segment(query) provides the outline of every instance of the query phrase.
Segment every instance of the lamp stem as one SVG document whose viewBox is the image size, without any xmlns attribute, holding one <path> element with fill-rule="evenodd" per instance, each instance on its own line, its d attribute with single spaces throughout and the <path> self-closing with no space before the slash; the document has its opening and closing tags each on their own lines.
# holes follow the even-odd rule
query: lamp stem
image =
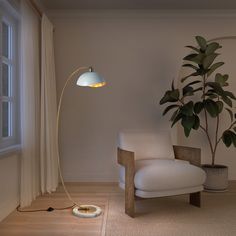
<svg viewBox="0 0 236 236">
<path fill-rule="evenodd" d="M 65 83 L 61 92 L 59 100 L 57 113 L 56 126 L 56 130 L 57 148 L 57 152 L 58 168 L 59 176 L 64 190 L 69 200 L 74 204 L 78 206 L 79 206 L 72 198 L 69 193 L 65 185 L 65 183 L 62 174 L 60 162 L 59 144 L 59 128 L 60 116 L 61 106 L 63 98 L 64 93 L 66 88 L 69 83 L 74 77 L 77 74 L 81 71 L 83 70 L 90 69 L 89 67 L 80 67 L 70 74 L 70 75 L 67 79 Z"/>
<path fill-rule="evenodd" d="M 236 37 L 236 36 L 221 36 L 223 37 L 218 37 L 208 40 L 208 42 L 211 42 L 214 41 L 212 42 L 217 41 L 226 40 L 230 40 L 234 39 L 235 41 Z"/>
</svg>

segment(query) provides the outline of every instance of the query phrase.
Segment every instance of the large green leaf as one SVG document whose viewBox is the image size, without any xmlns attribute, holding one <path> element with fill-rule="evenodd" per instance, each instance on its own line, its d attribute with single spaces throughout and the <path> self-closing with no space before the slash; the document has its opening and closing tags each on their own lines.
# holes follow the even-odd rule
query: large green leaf
<svg viewBox="0 0 236 236">
<path fill-rule="evenodd" d="M 197 130 L 200 126 L 200 121 L 199 117 L 195 115 L 195 117 L 194 115 L 195 121 L 193 127 L 193 129 Z"/>
<path fill-rule="evenodd" d="M 183 116 L 181 123 L 183 127 L 187 128 L 188 129 L 192 129 L 195 123 L 195 117 L 193 116 Z"/>
<path fill-rule="evenodd" d="M 191 64 L 185 64 L 181 66 L 184 67 L 188 67 L 196 70 L 200 69 L 198 67 Z"/>
<path fill-rule="evenodd" d="M 193 88 L 190 86 L 185 86 L 183 89 L 183 94 L 184 98 L 185 96 L 189 96 L 193 95 Z"/>
<path fill-rule="evenodd" d="M 203 87 L 200 87 L 195 89 L 194 88 L 193 92 L 202 91 Z"/>
<path fill-rule="evenodd" d="M 163 116 L 169 111 L 174 108 L 176 108 L 180 106 L 178 105 L 171 105 L 167 107 L 166 107 L 163 113 Z"/>
<path fill-rule="evenodd" d="M 175 117 L 172 123 L 171 127 L 173 127 L 181 118 L 182 120 L 183 114 L 179 113 L 178 113 Z"/>
<path fill-rule="evenodd" d="M 175 101 L 177 101 L 179 98 L 179 91 L 180 90 L 176 89 L 172 91 L 171 90 L 170 97 Z"/>
<path fill-rule="evenodd" d="M 224 96 L 224 91 L 220 85 L 219 83 L 215 82 L 208 82 L 207 81 L 206 86 L 208 86 L 212 88 L 211 92 L 214 92 L 221 96 Z"/>
<path fill-rule="evenodd" d="M 178 109 L 174 112 L 173 113 L 170 120 L 171 121 L 173 122 L 177 115 L 178 115 L 179 111 L 179 109 Z"/>
<path fill-rule="evenodd" d="M 208 44 L 205 52 L 207 56 L 208 55 L 212 54 L 218 49 L 222 47 L 217 43 L 217 42 L 213 42 L 209 44 Z"/>
<path fill-rule="evenodd" d="M 232 107 L 232 103 L 231 99 L 226 96 L 222 95 L 224 96 L 221 96 L 222 100 L 229 106 Z"/>
<path fill-rule="evenodd" d="M 235 148 L 236 146 L 236 134 L 232 132 L 231 133 L 231 138 L 234 145 Z"/>
<path fill-rule="evenodd" d="M 223 134 L 222 138 L 224 143 L 227 147 L 231 146 L 232 142 L 236 148 L 236 135 L 233 131 L 229 130 L 226 130 Z"/>
<path fill-rule="evenodd" d="M 218 72 L 215 76 L 215 82 L 219 83 L 221 87 L 229 85 L 228 84 L 227 82 L 226 82 L 228 78 L 228 76 L 227 75 L 223 75 L 219 73 Z"/>
<path fill-rule="evenodd" d="M 223 109 L 223 105 L 224 107 L 223 102 L 220 101 L 216 101 L 216 103 L 218 107 L 218 113 L 221 113 Z"/>
<path fill-rule="evenodd" d="M 218 62 L 216 63 L 215 63 L 212 65 L 211 66 L 209 69 L 209 71 L 207 73 L 208 78 L 216 69 L 225 64 L 223 63 L 225 62 Z"/>
<path fill-rule="evenodd" d="M 188 78 L 192 76 L 198 76 L 201 74 L 199 72 L 195 72 L 193 73 L 192 73 L 189 75 L 182 78 L 181 81 L 182 83 Z"/>
<path fill-rule="evenodd" d="M 224 74 L 223 76 L 226 82 L 228 80 L 229 76 L 228 74 Z"/>
<path fill-rule="evenodd" d="M 203 63 L 203 60 L 205 56 L 206 55 L 202 53 L 196 54 L 197 53 L 194 53 L 190 54 L 183 58 L 183 60 L 190 61 L 195 63 L 199 65 Z"/>
<path fill-rule="evenodd" d="M 184 132 L 186 137 L 189 137 L 191 131 L 192 130 L 184 127 Z"/>
<path fill-rule="evenodd" d="M 186 46 L 186 47 L 191 49 L 199 53 L 200 51 L 201 50 L 197 48 L 192 46 Z"/>
<path fill-rule="evenodd" d="M 204 106 L 207 111 L 211 116 L 212 117 L 216 117 L 218 114 L 218 107 L 215 101 L 214 101 L 210 99 L 206 99 L 204 102 Z"/>
<path fill-rule="evenodd" d="M 197 84 L 203 82 L 199 80 L 196 81 L 194 81 L 189 83 L 185 86 L 184 86 L 182 90 L 183 92 L 183 96 L 190 96 L 194 94 L 194 92 L 202 90 L 202 87 L 194 89 L 191 85 Z"/>
<path fill-rule="evenodd" d="M 199 114 L 202 110 L 204 108 L 204 104 L 201 102 L 197 102 L 196 104 L 195 102 L 194 108 L 194 112 L 197 114 Z"/>
<path fill-rule="evenodd" d="M 197 56 L 199 55 L 196 53 L 192 53 L 188 55 L 183 58 L 183 60 L 192 61 L 192 59 L 196 57 Z"/>
<path fill-rule="evenodd" d="M 192 116 L 193 114 L 193 105 L 194 105 L 193 101 L 191 101 L 181 107 L 180 110 L 181 113 L 187 116 Z"/>
<path fill-rule="evenodd" d="M 231 92 L 227 91 L 224 91 L 224 95 L 228 96 L 229 97 L 234 100 L 236 100 L 236 99 L 235 95 Z"/>
<path fill-rule="evenodd" d="M 201 36 L 197 36 L 195 37 L 197 42 L 199 46 L 202 51 L 205 51 L 207 46 L 207 42 L 206 39 Z"/>
<path fill-rule="evenodd" d="M 222 139 L 224 143 L 226 146 L 226 147 L 230 147 L 231 143 L 232 145 L 232 140 L 230 131 L 228 130 L 227 130 L 223 133 L 222 138 Z"/>
<path fill-rule="evenodd" d="M 173 92 L 175 89 L 174 82 L 174 78 L 172 81 L 171 88 Z"/>
<path fill-rule="evenodd" d="M 193 116 L 183 116 L 181 123 L 184 128 L 185 136 L 188 137 L 190 133 L 190 132 L 193 127 L 195 123 L 195 117 Z"/>
<path fill-rule="evenodd" d="M 205 57 L 205 54 L 201 53 L 200 52 L 197 56 L 192 59 L 192 62 L 194 62 L 199 65 L 201 65 L 202 64 Z"/>
<path fill-rule="evenodd" d="M 161 105 L 168 102 L 177 102 L 179 99 L 179 91 L 178 89 L 174 89 L 176 90 L 167 91 L 163 97 L 160 101 L 160 105 Z"/>
<path fill-rule="evenodd" d="M 232 123 L 233 121 L 233 113 L 229 108 L 225 108 L 228 112 L 230 116 L 231 120 Z"/>
<path fill-rule="evenodd" d="M 185 87 L 188 86 L 192 85 L 203 82 L 199 80 L 197 80 L 192 82 L 191 82 L 186 85 Z"/>
<path fill-rule="evenodd" d="M 214 93 L 208 92 L 204 95 L 207 96 L 208 96 L 209 99 L 214 99 L 219 98 L 217 97 L 219 96 Z M 204 97 L 203 95 L 202 98 Z"/>
<path fill-rule="evenodd" d="M 160 101 L 159 104 L 161 105 L 165 103 L 169 102 L 170 96 L 170 91 L 166 91 L 164 95 Z"/>
<path fill-rule="evenodd" d="M 213 63 L 215 59 L 219 54 L 214 53 L 212 54 L 211 54 L 205 57 L 203 61 L 203 65 L 204 69 L 208 69 L 212 63 Z"/>
</svg>

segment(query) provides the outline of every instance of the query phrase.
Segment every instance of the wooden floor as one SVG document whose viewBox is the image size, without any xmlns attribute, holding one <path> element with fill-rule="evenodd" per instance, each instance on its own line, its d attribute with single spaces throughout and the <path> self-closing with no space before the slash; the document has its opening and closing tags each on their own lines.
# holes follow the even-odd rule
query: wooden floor
<svg viewBox="0 0 236 236">
<path fill-rule="evenodd" d="M 15 211 L 0 223 L 0 236 L 106 236 L 127 236 L 140 235 L 140 228 L 148 227 L 147 231 L 154 227 L 158 219 L 159 224 L 163 218 L 169 207 L 177 202 L 175 208 L 182 212 L 176 219 L 180 219 L 183 214 L 182 209 L 186 207 L 187 216 L 194 213 L 190 213 L 195 210 L 194 214 L 201 214 L 198 220 L 199 222 L 205 217 L 207 222 L 214 218 L 210 213 L 217 210 L 217 202 L 220 198 L 220 212 L 222 212 L 224 201 L 227 209 L 227 200 L 232 202 L 236 192 L 236 182 L 230 182 L 229 191 L 223 194 L 213 194 L 203 193 L 203 201 L 205 205 L 200 211 L 185 204 L 186 200 L 184 198 L 182 206 L 177 200 L 168 200 L 168 198 L 157 200 L 157 210 L 150 209 L 144 214 L 134 219 L 130 218 L 124 214 L 124 192 L 118 188 L 117 183 L 91 183 L 87 184 L 81 183 L 74 183 L 67 184 L 68 189 L 74 199 L 82 204 L 94 204 L 100 206 L 103 210 L 102 215 L 96 218 L 88 219 L 78 218 L 72 215 L 71 210 L 67 210 L 46 212 L 22 213 Z M 61 186 L 55 193 L 42 196 L 37 198 L 29 209 L 48 208 L 49 206 L 57 208 L 69 206 L 70 204 L 63 191 Z M 144 201 L 140 206 L 141 212 L 144 205 L 148 208 L 148 202 Z M 227 214 L 234 215 L 234 209 L 231 213 L 226 209 Z M 164 221 L 164 227 L 168 221 L 168 217 Z M 160 204 L 165 200 L 169 204 Z M 211 207 L 211 202 L 214 206 L 212 211 Z M 173 213 L 173 209 L 171 207 L 171 217 Z M 234 219 L 229 218 L 228 223 Z M 151 225 L 147 225 L 147 220 Z M 128 230 L 130 226 L 133 230 Z M 174 233 L 169 235 L 176 236 Z M 171 227 L 168 226 L 165 231 Z M 230 205 L 233 209 L 234 205 Z M 162 211 L 159 207 L 163 207 Z M 182 223 L 181 221 L 176 227 Z M 151 234 L 144 234 L 149 236 Z M 153 224 L 149 222 L 154 222 Z"/>
<path fill-rule="evenodd" d="M 71 183 L 67 185 L 68 189 L 74 199 L 82 204 L 94 204 L 99 206 L 103 209 L 103 213 L 99 217 L 90 219 L 78 218 L 72 215 L 71 209 L 48 212 L 44 212 L 22 213 L 15 211 L 0 223 L 0 236 L 74 236 L 96 236 L 105 235 L 105 230 L 109 196 L 113 194 L 120 193 L 120 191 L 116 184 L 91 184 L 93 183 L 87 184 Z M 32 209 L 47 208 L 50 206 L 56 208 L 60 208 L 72 205 L 71 204 L 66 197 L 61 186 L 55 193 L 46 195 L 39 197 L 33 202 L 31 207 L 26 209 Z"/>
</svg>

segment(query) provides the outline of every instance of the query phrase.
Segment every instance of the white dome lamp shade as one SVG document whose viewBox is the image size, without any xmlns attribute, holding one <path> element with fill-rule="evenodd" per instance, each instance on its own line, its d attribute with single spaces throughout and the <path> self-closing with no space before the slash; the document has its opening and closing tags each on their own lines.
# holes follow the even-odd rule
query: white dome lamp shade
<svg viewBox="0 0 236 236">
<path fill-rule="evenodd" d="M 90 67 L 88 72 L 81 74 L 77 80 L 76 84 L 79 86 L 83 86 L 95 88 L 101 87 L 105 85 L 106 83 L 104 79 L 98 74 L 95 72 L 94 72 L 92 67 Z"/>
</svg>

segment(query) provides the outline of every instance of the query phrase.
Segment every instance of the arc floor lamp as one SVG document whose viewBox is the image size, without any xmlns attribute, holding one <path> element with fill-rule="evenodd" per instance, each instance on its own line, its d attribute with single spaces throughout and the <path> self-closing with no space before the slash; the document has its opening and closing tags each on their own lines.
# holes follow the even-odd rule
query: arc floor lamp
<svg viewBox="0 0 236 236">
<path fill-rule="evenodd" d="M 58 166 L 60 179 L 65 192 L 68 198 L 74 205 L 74 207 L 72 211 L 75 216 L 84 217 L 95 217 L 101 214 L 102 211 L 100 207 L 93 205 L 81 205 L 77 203 L 77 202 L 73 200 L 65 185 L 65 184 L 61 170 L 60 163 L 59 141 L 59 127 L 61 108 L 64 92 L 68 85 L 73 79 L 78 78 L 76 82 L 76 85 L 80 86 L 84 86 L 94 88 L 98 88 L 104 86 L 106 83 L 104 79 L 99 75 L 95 72 L 94 72 L 92 67 L 80 67 L 70 74 L 65 83 L 61 93 L 60 95 L 57 113 L 56 127 L 57 149 Z"/>
</svg>

